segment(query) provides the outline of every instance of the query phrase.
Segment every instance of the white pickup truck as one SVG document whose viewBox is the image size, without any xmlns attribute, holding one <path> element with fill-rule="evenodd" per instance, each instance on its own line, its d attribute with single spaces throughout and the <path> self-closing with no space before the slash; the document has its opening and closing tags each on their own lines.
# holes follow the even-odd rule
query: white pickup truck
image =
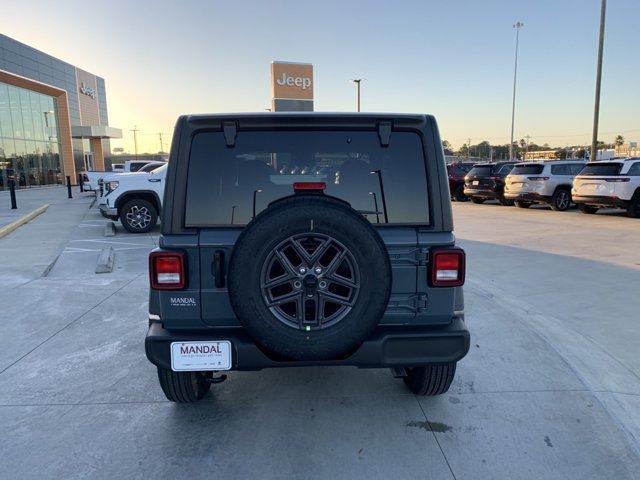
<svg viewBox="0 0 640 480">
<path fill-rule="evenodd" d="M 126 230 L 132 233 L 146 233 L 153 229 L 157 222 L 158 216 L 161 210 L 167 169 L 167 164 L 148 173 L 137 173 L 123 174 L 104 182 L 104 194 L 101 198 L 100 209 L 102 215 L 113 220 L 120 220 Z"/>
<path fill-rule="evenodd" d="M 128 161 L 123 164 L 118 164 L 112 165 L 113 171 L 85 171 L 81 172 L 83 176 L 83 186 L 84 190 L 99 191 L 100 181 L 108 176 L 117 175 L 124 173 L 135 172 L 149 172 L 165 164 L 167 162 L 155 161 Z"/>
</svg>

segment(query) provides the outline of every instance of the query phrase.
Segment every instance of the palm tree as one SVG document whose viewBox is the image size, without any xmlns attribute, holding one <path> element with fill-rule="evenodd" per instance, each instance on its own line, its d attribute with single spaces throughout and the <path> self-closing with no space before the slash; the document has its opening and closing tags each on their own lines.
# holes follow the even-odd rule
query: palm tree
<svg viewBox="0 0 640 480">
<path fill-rule="evenodd" d="M 614 143 L 616 147 L 621 147 L 624 143 L 624 137 L 621 135 L 617 135 L 615 138 L 615 139 Z"/>
</svg>

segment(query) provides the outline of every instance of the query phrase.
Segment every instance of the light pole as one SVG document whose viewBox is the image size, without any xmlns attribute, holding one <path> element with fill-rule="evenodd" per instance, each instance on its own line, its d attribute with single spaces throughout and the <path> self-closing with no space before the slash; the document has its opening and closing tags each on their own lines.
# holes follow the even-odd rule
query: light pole
<svg viewBox="0 0 640 480">
<path fill-rule="evenodd" d="M 382 198 L 383 210 L 384 217 L 385 223 L 389 222 L 385 196 L 383 183 L 381 171 L 380 169 L 376 169 L 369 172 L 372 174 L 377 174 L 379 182 L 380 192 Z"/>
<path fill-rule="evenodd" d="M 361 112 L 360 106 L 361 100 L 360 102 L 361 96 L 361 89 L 360 91 L 362 78 L 358 78 L 360 79 L 352 79 L 352 82 L 356 84 L 357 90 L 357 112 Z"/>
<path fill-rule="evenodd" d="M 513 145 L 514 129 L 515 107 L 516 89 L 517 67 L 518 56 L 519 34 L 520 28 L 525 25 L 518 21 L 513 26 L 516 30 L 516 40 L 515 53 L 514 74 L 513 89 L 512 106 L 511 131 L 509 150 L 510 160 L 513 160 Z"/>
<path fill-rule="evenodd" d="M 376 223 L 380 223 L 378 207 L 377 198 L 377 196 L 375 192 L 368 192 L 370 193 L 368 194 L 373 196 L 375 212 L 376 214 Z"/>
<path fill-rule="evenodd" d="M 605 26 L 606 4 L 606 0 L 601 0 L 601 6 L 599 40 L 597 63 L 596 84 L 595 95 L 594 116 L 591 149 L 589 160 L 592 161 L 597 161 L 597 139 L 598 133 L 599 111 L 601 84 L 604 37 Z"/>
<path fill-rule="evenodd" d="M 135 127 L 129 131 L 133 132 L 134 140 L 134 147 L 135 157 L 137 161 L 138 155 L 138 151 L 137 134 L 139 130 L 136 125 Z"/>
<path fill-rule="evenodd" d="M 234 224 L 234 216 L 235 210 L 237 207 L 237 205 L 233 205 L 232 207 L 231 216 L 231 224 Z"/>
<path fill-rule="evenodd" d="M 262 189 L 257 189 L 253 191 L 253 211 L 252 218 L 255 218 L 256 214 L 256 199 L 257 193 L 263 192 L 262 191 Z"/>
</svg>

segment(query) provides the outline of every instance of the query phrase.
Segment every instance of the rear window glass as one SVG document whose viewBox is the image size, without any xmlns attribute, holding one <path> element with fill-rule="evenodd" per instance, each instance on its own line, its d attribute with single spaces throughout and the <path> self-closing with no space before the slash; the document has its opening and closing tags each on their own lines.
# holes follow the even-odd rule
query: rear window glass
<svg viewBox="0 0 640 480">
<path fill-rule="evenodd" d="M 461 174 L 465 174 L 469 172 L 473 167 L 473 165 L 469 164 L 457 164 L 459 165 L 455 165 L 455 167 L 456 173 Z"/>
<path fill-rule="evenodd" d="M 543 169 L 544 169 L 544 165 L 534 164 L 536 165 L 517 165 L 509 172 L 513 175 L 523 175 L 538 174 L 542 173 Z"/>
<path fill-rule="evenodd" d="M 469 175 L 474 176 L 490 176 L 492 172 L 493 166 L 489 165 L 487 166 L 475 166 L 469 171 Z"/>
<path fill-rule="evenodd" d="M 505 164 L 501 165 L 497 165 L 494 170 L 494 174 L 497 175 L 505 175 L 509 174 L 512 170 L 514 166 L 513 164 Z"/>
<path fill-rule="evenodd" d="M 192 142 L 187 185 L 185 225 L 191 227 L 246 225 L 254 215 L 254 198 L 256 214 L 266 208 L 270 202 L 282 197 L 293 195 L 293 182 L 326 182 L 326 194 L 343 199 L 373 223 L 384 223 L 384 204 L 386 203 L 389 224 L 429 224 L 429 211 L 424 154 L 420 135 L 409 132 L 393 132 L 389 147 L 381 148 L 377 132 L 351 131 L 245 131 L 238 133 L 235 147 L 227 148 L 222 132 L 207 132 L 196 134 Z M 382 182 L 384 198 L 380 187 L 380 178 Z"/>
<path fill-rule="evenodd" d="M 614 176 L 619 174 L 621 169 L 622 163 L 594 163 L 592 164 L 587 164 L 580 173 L 580 175 L 591 176 Z"/>
</svg>

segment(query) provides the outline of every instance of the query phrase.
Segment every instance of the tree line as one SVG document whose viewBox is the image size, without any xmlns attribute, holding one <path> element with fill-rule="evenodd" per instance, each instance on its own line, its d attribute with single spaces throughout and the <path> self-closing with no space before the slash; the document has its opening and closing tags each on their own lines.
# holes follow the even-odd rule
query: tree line
<svg viewBox="0 0 640 480">
<path fill-rule="evenodd" d="M 442 143 L 445 155 L 456 155 L 460 157 L 477 157 L 482 158 L 505 159 L 509 159 L 509 144 L 497 145 L 491 145 L 487 140 L 474 144 L 468 145 L 465 142 L 458 150 L 454 150 L 451 143 L 444 139 Z M 586 153 L 585 146 L 579 146 L 553 147 L 546 143 L 539 145 L 532 142 L 528 142 L 523 138 L 518 141 L 513 143 L 513 151 L 515 156 L 519 158 L 523 158 L 525 152 L 546 151 L 555 150 L 555 158 L 562 159 L 572 156 L 575 158 L 584 158 Z M 607 143 L 602 141 L 598 141 L 598 149 L 609 149 L 622 146 L 625 142 L 623 135 L 617 135 L 612 143 Z"/>
</svg>

